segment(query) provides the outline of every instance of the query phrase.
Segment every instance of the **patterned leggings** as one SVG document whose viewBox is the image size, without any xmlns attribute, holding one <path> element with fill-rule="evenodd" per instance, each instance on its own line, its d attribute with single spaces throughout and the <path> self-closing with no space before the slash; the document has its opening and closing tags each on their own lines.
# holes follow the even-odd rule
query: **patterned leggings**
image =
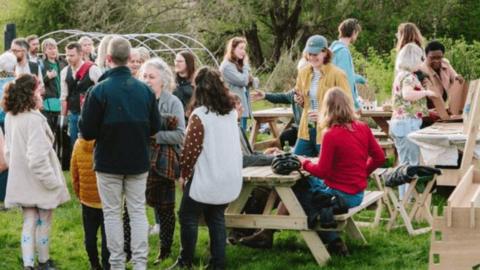
<svg viewBox="0 0 480 270">
<path fill-rule="evenodd" d="M 155 211 L 160 220 L 160 243 L 161 241 L 160 250 L 162 255 L 167 256 L 170 254 L 172 245 L 175 226 L 175 219 L 174 206 L 170 207 L 155 207 Z"/>
<path fill-rule="evenodd" d="M 51 227 L 52 210 L 47 210 L 31 207 L 23 207 L 23 224 L 21 244 L 24 266 L 34 266 L 35 258 L 35 246 L 38 253 L 38 262 L 43 263 L 49 259 L 49 235 Z"/>
</svg>

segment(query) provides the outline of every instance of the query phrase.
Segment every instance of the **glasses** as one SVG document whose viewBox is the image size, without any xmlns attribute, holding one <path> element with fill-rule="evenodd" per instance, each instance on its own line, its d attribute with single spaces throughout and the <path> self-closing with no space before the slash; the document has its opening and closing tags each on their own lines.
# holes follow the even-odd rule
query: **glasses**
<svg viewBox="0 0 480 270">
<path fill-rule="evenodd" d="M 24 52 L 26 50 L 24 49 L 12 49 L 11 51 L 14 53 L 20 52 Z"/>
</svg>

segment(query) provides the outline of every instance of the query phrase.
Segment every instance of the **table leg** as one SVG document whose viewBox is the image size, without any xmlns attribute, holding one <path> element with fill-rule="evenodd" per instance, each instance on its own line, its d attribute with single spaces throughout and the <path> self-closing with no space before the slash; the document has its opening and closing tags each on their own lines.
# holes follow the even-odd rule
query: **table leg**
<svg viewBox="0 0 480 270">
<path fill-rule="evenodd" d="M 255 146 L 256 138 L 259 132 L 260 126 L 262 122 L 256 119 L 253 119 L 253 124 L 252 129 L 249 140 L 251 146 L 253 147 Z"/>
<path fill-rule="evenodd" d="M 250 184 L 245 184 L 242 188 L 242 190 L 238 198 L 234 201 L 230 203 L 225 211 L 225 214 L 240 214 L 245 206 L 246 203 L 250 195 L 253 190 L 254 186 Z"/>
<path fill-rule="evenodd" d="M 329 260 L 330 256 L 325 246 L 321 240 L 317 232 L 310 230 L 300 231 L 312 254 L 319 265 L 323 265 Z M 290 214 L 301 215 L 307 217 L 304 211 L 294 193 L 290 187 L 275 187 L 276 190 L 280 198 L 286 207 Z"/>
<path fill-rule="evenodd" d="M 384 133 L 388 136 L 389 134 L 389 125 L 387 121 L 389 120 L 389 118 L 381 117 L 371 117 Z"/>
</svg>

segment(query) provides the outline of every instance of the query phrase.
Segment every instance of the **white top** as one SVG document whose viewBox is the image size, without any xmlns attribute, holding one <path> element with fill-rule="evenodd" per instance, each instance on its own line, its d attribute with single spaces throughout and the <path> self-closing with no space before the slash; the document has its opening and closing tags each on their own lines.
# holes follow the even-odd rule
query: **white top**
<svg viewBox="0 0 480 270">
<path fill-rule="evenodd" d="M 71 66 L 69 65 L 65 67 L 64 67 L 60 73 L 61 83 L 61 91 L 60 100 L 64 102 L 67 98 L 68 94 L 68 87 L 66 82 L 66 78 L 68 70 Z M 96 84 L 97 84 L 99 79 L 103 73 L 101 69 L 97 66 L 96 65 L 92 65 L 89 70 L 89 76 L 90 80 Z M 72 76 L 75 78 L 77 72 L 83 64 L 83 60 L 78 66 L 76 70 L 72 68 Z"/>
<path fill-rule="evenodd" d="M 0 55 L 0 72 L 1 70 L 9 72 L 14 72 L 15 67 L 17 63 L 17 59 L 15 55 L 10 51 L 7 51 Z"/>
<path fill-rule="evenodd" d="M 319 110 L 318 109 L 318 100 L 317 98 L 318 84 L 321 76 L 320 71 L 314 70 L 313 74 L 309 91 L 309 95 L 311 104 L 311 109 L 315 111 Z"/>
<path fill-rule="evenodd" d="M 196 201 L 203 203 L 217 205 L 229 203 L 237 198 L 241 190 L 242 184 L 242 155 L 239 135 L 237 123 L 237 113 L 234 109 L 228 115 L 218 115 L 212 112 L 207 112 L 207 108 L 202 106 L 194 110 L 192 114 L 197 115 L 201 120 L 204 130 L 204 135 L 203 148 L 199 156 L 195 165 L 192 183 L 190 189 L 189 196 Z"/>
</svg>

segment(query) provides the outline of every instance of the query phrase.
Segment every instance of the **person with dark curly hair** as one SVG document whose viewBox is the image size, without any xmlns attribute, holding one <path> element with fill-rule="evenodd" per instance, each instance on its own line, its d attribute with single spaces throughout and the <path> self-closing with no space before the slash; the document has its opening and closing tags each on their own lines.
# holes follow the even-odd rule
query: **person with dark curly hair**
<svg viewBox="0 0 480 270">
<path fill-rule="evenodd" d="M 192 106 L 183 150 L 180 158 L 181 172 L 179 181 L 184 191 L 179 212 L 181 247 L 180 254 L 176 263 L 168 269 L 191 268 L 197 239 L 199 216 L 203 213 L 207 225 L 209 229 L 211 258 L 208 266 L 212 269 L 225 269 L 225 255 L 226 235 L 224 211 L 228 203 L 236 199 L 241 191 L 242 181 L 242 155 L 237 124 L 237 114 L 233 97 L 222 81 L 220 72 L 211 68 L 205 67 L 199 70 L 194 80 L 195 89 L 192 99 Z M 222 164 L 222 168 L 218 168 L 219 164 Z"/>
<path fill-rule="evenodd" d="M 42 103 L 40 95 L 40 86 L 37 78 L 29 74 L 23 74 L 13 82 L 8 84 L 5 89 L 2 101 L 3 110 L 7 113 L 5 121 L 5 156 L 10 169 L 8 177 L 5 204 L 6 208 L 21 207 L 23 214 L 23 226 L 21 244 L 24 269 L 34 269 L 35 259 L 35 250 L 39 251 L 38 256 L 39 269 L 54 269 L 52 262 L 49 257 L 49 239 L 53 209 L 70 199 L 60 163 L 53 148 L 54 137 L 46 118 L 38 110 Z"/>
</svg>

